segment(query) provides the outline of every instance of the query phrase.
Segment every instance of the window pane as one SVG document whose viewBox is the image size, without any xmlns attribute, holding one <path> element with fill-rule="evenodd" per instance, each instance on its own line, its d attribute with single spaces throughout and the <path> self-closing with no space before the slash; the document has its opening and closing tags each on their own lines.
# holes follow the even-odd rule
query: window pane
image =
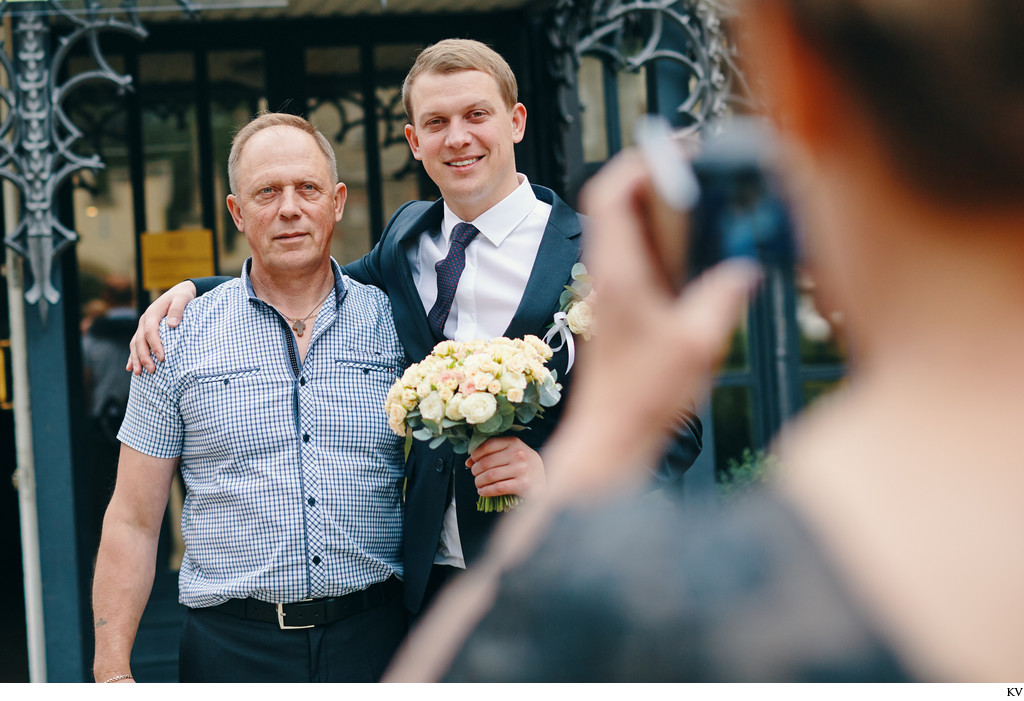
<svg viewBox="0 0 1024 701">
<path fill-rule="evenodd" d="M 310 120 L 330 141 L 336 155 L 340 180 L 347 185 L 347 198 L 343 219 L 335 228 L 332 244 L 332 255 L 342 265 L 359 258 L 369 250 L 370 235 L 363 100 L 360 78 L 360 63 L 358 49 L 353 47 L 308 49 L 306 57 L 309 92 L 307 111 Z"/>
<path fill-rule="evenodd" d="M 593 56 L 582 56 L 578 74 L 578 92 L 582 121 L 581 125 L 584 155 L 584 162 L 589 163 L 599 163 L 609 159 L 606 118 L 604 82 L 602 60 Z"/>
<path fill-rule="evenodd" d="M 721 473 L 726 470 L 730 459 L 740 460 L 744 449 L 751 448 L 753 444 L 751 395 L 748 387 L 718 387 L 713 390 L 711 403 L 714 426 L 715 473 Z"/>
<path fill-rule="evenodd" d="M 218 205 L 216 213 L 216 234 L 219 250 L 219 274 L 238 276 L 245 259 L 249 256 L 249 248 L 244 235 L 237 230 L 224 203 L 229 192 L 227 172 L 227 163 L 231 141 L 235 133 L 256 114 L 267 107 L 264 79 L 263 53 L 259 51 L 223 51 L 208 53 L 208 71 L 210 87 L 215 201 Z"/>
<path fill-rule="evenodd" d="M 71 197 L 75 231 L 80 235 L 74 255 L 78 263 L 81 345 L 85 415 L 71 416 L 84 438 L 75 468 L 82 471 L 82 484 L 86 490 L 80 518 L 91 523 L 86 533 L 97 533 L 114 485 L 119 448 L 116 435 L 126 405 L 131 376 L 124 369 L 128 340 L 135 326 L 135 278 L 134 211 L 128 154 L 125 102 L 111 83 L 100 81 L 83 84 L 71 92 L 63 105 L 71 121 L 83 131 L 83 136 L 72 148 L 83 156 L 99 155 L 106 167 L 96 171 L 80 170 L 71 177 Z M 74 57 L 68 60 L 69 74 L 74 75 L 97 67 L 89 57 Z M 106 56 L 113 69 L 123 73 L 124 65 L 121 55 Z"/>
<path fill-rule="evenodd" d="M 617 76 L 621 135 L 621 142 L 624 148 L 632 146 L 634 142 L 634 126 L 638 118 L 647 112 L 647 96 L 646 69 L 642 66 L 637 72 L 620 71 Z"/>
<path fill-rule="evenodd" d="M 379 47 L 375 50 L 375 65 L 377 80 L 376 93 L 378 108 L 378 126 L 383 198 L 383 217 L 386 222 L 401 205 L 413 199 L 436 199 L 438 193 L 427 177 L 420 162 L 414 159 L 404 135 L 404 128 L 408 120 L 401 98 L 401 85 L 419 50 L 420 45 L 395 45 Z"/>
<path fill-rule="evenodd" d="M 148 54 L 140 57 L 139 72 L 139 89 L 143 107 L 143 136 L 145 169 L 146 232 L 202 228 L 202 218 L 199 186 L 199 153 L 194 96 L 194 68 L 192 54 Z"/>
</svg>

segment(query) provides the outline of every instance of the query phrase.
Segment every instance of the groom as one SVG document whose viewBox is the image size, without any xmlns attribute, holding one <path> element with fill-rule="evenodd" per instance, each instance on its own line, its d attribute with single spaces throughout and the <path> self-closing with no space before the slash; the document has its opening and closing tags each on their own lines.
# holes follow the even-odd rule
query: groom
<svg viewBox="0 0 1024 701">
<path fill-rule="evenodd" d="M 446 40 L 428 47 L 418 57 L 403 84 L 403 101 L 410 122 L 404 129 L 411 151 L 443 194 L 437 202 L 412 201 L 402 206 L 390 220 L 379 243 L 365 257 L 343 268 L 348 277 L 382 288 L 390 298 L 396 328 L 410 361 L 420 361 L 443 339 L 544 336 L 559 308 L 559 297 L 580 257 L 581 227 L 578 215 L 549 189 L 532 184 L 516 171 L 514 145 L 523 139 L 527 108 L 517 101 L 517 82 L 505 59 L 486 46 L 473 40 Z M 538 452 L 558 422 L 564 400 L 515 437 L 491 438 L 467 458 L 455 455 L 446 443 L 435 450 L 416 440 L 406 466 L 405 515 L 403 542 L 405 605 L 415 615 L 446 581 L 482 554 L 486 539 L 501 514 L 477 512 L 476 497 L 516 494 L 527 498 L 545 487 L 545 468 Z M 183 299 L 180 291 L 157 300 L 140 323 L 128 368 L 153 370 L 149 347 L 162 359 L 156 327 L 164 314 L 180 319 Z M 680 424 L 675 442 L 658 472 L 670 478 L 687 470 L 701 449 L 701 425 L 696 416 L 688 414 Z M 549 363 L 563 385 L 563 397 L 570 392 L 572 374 L 567 372 L 567 352 L 563 348 Z M 210 288 L 213 279 L 195 281 L 200 291 Z"/>
</svg>

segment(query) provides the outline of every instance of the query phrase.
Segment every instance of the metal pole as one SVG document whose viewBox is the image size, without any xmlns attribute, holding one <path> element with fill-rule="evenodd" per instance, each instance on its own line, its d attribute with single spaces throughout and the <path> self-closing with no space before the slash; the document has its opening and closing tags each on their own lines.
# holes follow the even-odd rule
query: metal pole
<svg viewBox="0 0 1024 701">
<path fill-rule="evenodd" d="M 32 426 L 27 363 L 26 358 L 27 339 L 23 293 L 24 289 L 21 259 L 11 250 L 7 248 L 6 255 L 10 336 L 12 361 L 14 418 L 16 454 L 16 476 L 19 499 L 20 525 L 30 682 L 46 682 L 46 657 L 36 487 L 32 438 Z M 5 184 L 5 216 L 8 223 L 18 221 L 17 194 L 12 186 Z"/>
</svg>

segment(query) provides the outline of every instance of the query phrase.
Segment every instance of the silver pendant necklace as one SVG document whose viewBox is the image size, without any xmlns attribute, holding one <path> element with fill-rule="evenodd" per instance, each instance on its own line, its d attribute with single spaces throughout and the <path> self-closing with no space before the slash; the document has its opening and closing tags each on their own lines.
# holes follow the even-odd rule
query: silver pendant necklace
<svg viewBox="0 0 1024 701">
<path fill-rule="evenodd" d="M 315 307 L 309 314 L 304 317 L 295 319 L 285 316 L 288 321 L 292 322 L 291 326 L 298 337 L 302 337 L 307 326 L 304 322 L 316 316 L 324 303 L 333 291 L 333 287 L 327 294 Z"/>
</svg>

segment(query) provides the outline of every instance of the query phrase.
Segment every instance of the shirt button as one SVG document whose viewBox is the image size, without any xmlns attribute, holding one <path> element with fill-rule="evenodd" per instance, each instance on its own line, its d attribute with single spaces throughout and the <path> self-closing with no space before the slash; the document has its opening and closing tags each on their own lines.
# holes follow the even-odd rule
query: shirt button
<svg viewBox="0 0 1024 701">
<path fill-rule="evenodd" d="M 444 462 L 441 458 L 436 461 L 436 464 L 435 468 L 437 472 L 442 472 L 444 468 Z"/>
<path fill-rule="evenodd" d="M 316 502 L 315 498 L 311 497 L 310 497 L 307 502 L 310 506 L 315 506 Z"/>
<path fill-rule="evenodd" d="M 321 563 L 321 559 L 319 556 L 315 556 L 311 559 L 314 565 L 318 565 Z"/>
<path fill-rule="evenodd" d="M 300 385 L 303 386 L 306 384 L 306 380 L 303 376 L 299 381 Z"/>
<path fill-rule="evenodd" d="M 304 433 L 302 439 L 303 437 L 303 441 L 308 443 L 310 439 L 310 435 L 308 433 Z"/>
</svg>

